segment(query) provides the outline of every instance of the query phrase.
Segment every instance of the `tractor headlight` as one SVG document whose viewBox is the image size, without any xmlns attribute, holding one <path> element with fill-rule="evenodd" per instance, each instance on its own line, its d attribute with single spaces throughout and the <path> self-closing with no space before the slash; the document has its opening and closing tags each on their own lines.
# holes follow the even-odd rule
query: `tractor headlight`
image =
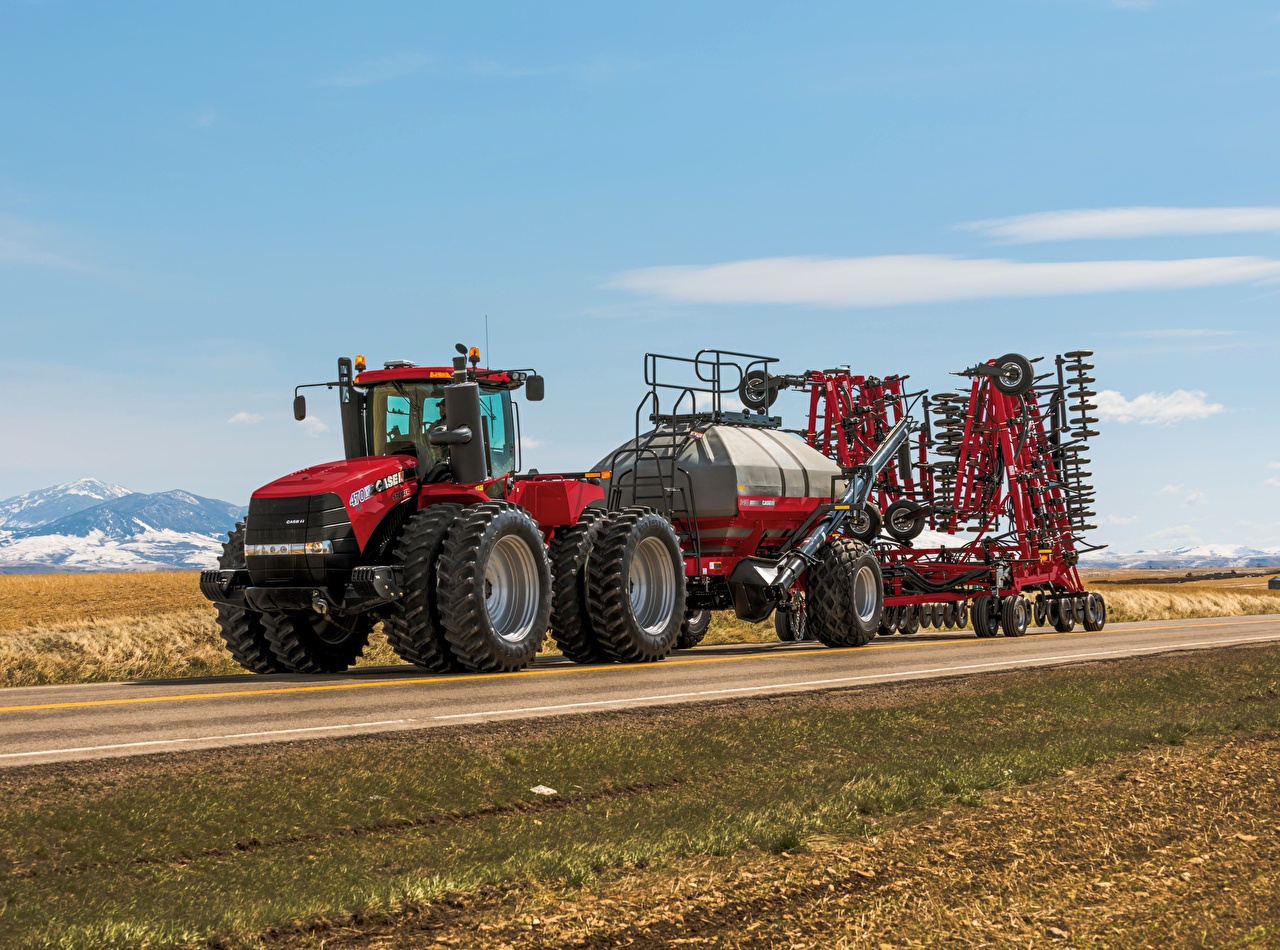
<svg viewBox="0 0 1280 950">
<path fill-rule="evenodd" d="M 328 540 L 298 543 L 254 544 L 246 546 L 246 556 L 320 555 L 327 555 L 332 554 L 332 542 Z"/>
</svg>

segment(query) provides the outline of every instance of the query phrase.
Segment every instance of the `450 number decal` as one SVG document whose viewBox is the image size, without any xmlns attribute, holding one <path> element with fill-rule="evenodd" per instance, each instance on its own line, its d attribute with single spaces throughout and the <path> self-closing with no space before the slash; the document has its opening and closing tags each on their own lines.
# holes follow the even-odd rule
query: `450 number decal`
<svg viewBox="0 0 1280 950">
<path fill-rule="evenodd" d="M 351 494 L 348 504 L 349 507 L 357 507 L 374 495 L 393 488 L 404 483 L 405 476 L 403 471 L 398 471 L 361 488 Z"/>
</svg>

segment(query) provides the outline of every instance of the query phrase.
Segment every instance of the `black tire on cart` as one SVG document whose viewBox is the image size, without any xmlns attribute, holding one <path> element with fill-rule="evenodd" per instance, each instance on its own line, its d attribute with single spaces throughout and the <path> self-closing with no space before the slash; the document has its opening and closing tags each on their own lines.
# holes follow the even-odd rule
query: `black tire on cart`
<svg viewBox="0 0 1280 950">
<path fill-rule="evenodd" d="M 878 561 L 866 545 L 848 538 L 834 538 L 826 544 L 809 572 L 807 602 L 809 628 L 811 635 L 827 646 L 838 647 L 862 646 L 875 637 L 880 623 L 884 598 L 883 581 Z"/>
<path fill-rule="evenodd" d="M 263 614 L 245 607 L 217 604 L 216 610 L 219 632 L 234 660 L 249 671 L 262 674 L 280 673 L 288 671 L 275 656 L 267 639 Z M 244 522 L 238 522 L 223 545 L 223 552 L 219 559 L 219 568 L 226 570 L 246 570 L 244 547 Z"/>
<path fill-rule="evenodd" d="M 588 567 L 590 615 L 600 648 L 608 659 L 623 662 L 650 662 L 660 660 L 674 649 L 685 612 L 685 584 L 683 554 L 673 526 L 661 515 L 650 508 L 632 507 L 610 513 L 601 527 Z"/>
<path fill-rule="evenodd" d="M 437 569 L 437 594 L 446 638 L 462 667 L 473 672 L 518 671 L 533 662 L 548 630 L 552 599 L 550 566 L 539 527 L 522 508 L 494 501 L 464 509 L 447 536 Z"/>
<path fill-rule="evenodd" d="M 774 611 L 774 620 L 775 632 L 779 640 L 783 642 L 796 642 L 804 640 L 808 635 L 806 612 L 802 602 L 793 601 L 786 611 L 780 608 Z"/>
<path fill-rule="evenodd" d="M 971 620 L 975 634 L 980 638 L 991 638 L 998 635 L 1001 616 L 999 598 L 992 595 L 983 594 L 973 601 Z"/>
<path fill-rule="evenodd" d="M 845 524 L 845 529 L 848 535 L 855 540 L 867 544 L 872 543 L 880 533 L 883 523 L 883 518 L 878 508 L 868 502 L 860 511 L 851 512 Z"/>
<path fill-rule="evenodd" d="M 711 611 L 707 609 L 699 610 L 686 610 L 676 642 L 676 649 L 690 649 L 698 645 L 705 637 L 711 621 Z"/>
<path fill-rule="evenodd" d="M 322 616 L 313 612 L 270 612 L 264 615 L 266 637 L 279 664 L 290 672 L 309 674 L 329 674 L 345 671 L 362 655 L 374 623 L 372 617 L 366 613 L 343 617 Z"/>
<path fill-rule="evenodd" d="M 898 632 L 902 635 L 915 635 L 920 629 L 918 605 L 907 604 L 899 607 Z"/>
<path fill-rule="evenodd" d="M 920 535 L 925 527 L 926 518 L 919 516 L 922 505 L 907 499 L 901 499 L 889 505 L 884 512 L 883 518 L 885 531 L 895 539 L 901 541 L 911 541 Z"/>
<path fill-rule="evenodd" d="M 1042 593 L 1036 597 L 1034 602 L 1033 615 L 1035 626 L 1040 627 L 1045 626 L 1048 620 L 1048 606 L 1049 602 L 1047 597 Z"/>
<path fill-rule="evenodd" d="M 1001 607 L 1001 618 L 1003 631 L 1006 637 L 1020 637 L 1026 634 L 1030 620 L 1031 610 L 1028 600 L 1020 594 L 1004 598 Z"/>
<path fill-rule="evenodd" d="M 894 635 L 897 631 L 900 618 L 900 614 L 903 608 L 885 606 L 882 611 L 881 620 L 877 631 L 878 635 L 887 637 Z"/>
<path fill-rule="evenodd" d="M 1085 629 L 1091 632 L 1097 632 L 1104 628 L 1106 621 L 1106 610 L 1105 601 L 1102 596 L 1093 592 L 1086 594 L 1085 605 L 1085 614 L 1084 625 Z"/>
<path fill-rule="evenodd" d="M 437 592 L 437 571 L 446 538 L 463 508 L 455 504 L 440 504 L 417 511 L 409 520 L 402 532 L 396 548 L 396 557 L 403 570 L 403 598 L 383 621 L 383 629 L 390 645 L 397 655 L 411 664 L 438 673 L 458 671 L 462 668 L 446 639 L 440 616 Z"/>
<path fill-rule="evenodd" d="M 1068 597 L 1055 597 L 1050 600 L 1049 614 L 1050 620 L 1056 631 L 1063 633 L 1068 633 L 1073 631 L 1075 627 L 1074 611 Z"/>
<path fill-rule="evenodd" d="M 994 385 L 1000 392 L 1010 396 L 1019 396 L 1028 391 L 1034 384 L 1034 370 L 1030 361 L 1020 354 L 1010 353 L 995 360 L 996 375 L 992 377 Z"/>
<path fill-rule="evenodd" d="M 602 508 L 586 508 L 575 525 L 557 530 L 548 551 L 552 574 L 552 608 L 550 618 L 551 634 L 563 655 L 575 663 L 603 662 L 606 658 L 598 643 L 591 621 L 588 599 L 588 561 L 606 514 Z"/>
</svg>

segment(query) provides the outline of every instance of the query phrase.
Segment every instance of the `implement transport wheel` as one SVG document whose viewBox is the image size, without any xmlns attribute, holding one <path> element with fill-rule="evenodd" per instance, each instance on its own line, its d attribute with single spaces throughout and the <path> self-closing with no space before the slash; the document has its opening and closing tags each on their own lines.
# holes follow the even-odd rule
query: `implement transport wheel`
<svg viewBox="0 0 1280 950">
<path fill-rule="evenodd" d="M 919 536 L 925 528 L 926 519 L 920 515 L 922 506 L 915 502 L 905 499 L 901 499 L 890 504 L 884 513 L 883 519 L 886 532 L 893 538 L 900 541 L 910 541 Z"/>
<path fill-rule="evenodd" d="M 1021 595 L 1003 598 L 1001 610 L 1002 627 L 1006 637 L 1020 637 L 1026 634 L 1030 620 L 1031 610 L 1029 601 Z"/>
<path fill-rule="evenodd" d="M 994 385 L 1002 393 L 1009 396 L 1020 396 L 1029 390 L 1034 383 L 1034 370 L 1029 360 L 1020 354 L 1012 353 L 1001 357 L 995 361 L 996 374 L 993 378 Z"/>
<path fill-rule="evenodd" d="M 1041 592 L 1034 601 L 1033 618 L 1035 626 L 1040 627 L 1045 626 L 1048 620 L 1048 598 Z"/>
<path fill-rule="evenodd" d="M 551 605 L 550 568 L 539 527 L 522 508 L 497 501 L 464 509 L 447 536 L 437 571 L 437 594 L 445 636 L 462 667 L 473 672 L 515 671 L 529 665 L 536 656 L 548 628 Z"/>
<path fill-rule="evenodd" d="M 410 519 L 401 534 L 396 550 L 396 558 L 403 567 L 403 598 L 383 621 L 383 628 L 389 644 L 398 656 L 416 666 L 438 673 L 458 671 L 462 668 L 445 637 L 440 615 L 437 591 L 438 564 L 447 536 L 463 508 L 455 504 L 440 504 L 417 511 Z"/>
<path fill-rule="evenodd" d="M 1102 630 L 1106 622 L 1106 609 L 1105 602 L 1102 596 L 1096 593 L 1090 592 L 1085 597 L 1085 614 L 1083 624 L 1085 629 L 1091 632 L 1096 632 Z"/>
<path fill-rule="evenodd" d="M 676 649 L 690 649 L 697 646 L 705 637 L 711 621 L 711 611 L 707 609 L 699 610 L 686 610 L 676 642 Z"/>
<path fill-rule="evenodd" d="M 1074 611 L 1070 597 L 1055 597 L 1050 600 L 1048 613 L 1049 621 L 1058 632 L 1067 633 L 1072 632 L 1075 627 Z"/>
<path fill-rule="evenodd" d="M 552 636 L 564 656 L 577 663 L 603 662 L 606 658 L 598 644 L 591 622 L 587 598 L 588 590 L 587 563 L 606 515 L 604 510 L 597 508 L 584 509 L 576 525 L 557 530 L 549 548 L 552 575 L 553 597 L 550 623 Z"/>
<path fill-rule="evenodd" d="M 862 646 L 875 637 L 880 623 L 884 597 L 881 571 L 875 556 L 866 545 L 848 538 L 835 538 L 825 545 L 809 573 L 809 586 L 807 599 L 809 630 L 816 639 L 828 646 L 837 647 Z"/>
<path fill-rule="evenodd" d="M 869 544 L 879 535 L 883 524 L 882 516 L 878 508 L 868 503 L 859 511 L 850 513 L 845 528 L 849 536 L 860 542 Z"/>
<path fill-rule="evenodd" d="M 666 657 L 675 646 L 685 614 L 685 586 L 683 554 L 673 527 L 664 516 L 649 508 L 631 507 L 610 513 L 600 530 L 588 567 L 590 616 L 601 651 L 609 659 L 621 662 L 653 662 Z"/>
<path fill-rule="evenodd" d="M 919 615 L 919 605 L 908 604 L 898 608 L 899 613 L 898 622 L 898 632 L 902 635 L 914 635 L 920 630 Z"/>
<path fill-rule="evenodd" d="M 774 624 L 777 637 L 781 642 L 796 642 L 804 640 L 810 636 L 808 626 L 805 607 L 803 601 L 793 600 L 788 609 L 784 610 L 780 608 L 774 611 Z"/>
<path fill-rule="evenodd" d="M 250 672 L 266 674 L 288 671 L 275 656 L 267 639 L 263 614 L 246 608 L 217 604 L 216 608 L 219 631 L 233 659 Z M 244 548 L 244 522 L 238 522 L 230 533 L 219 560 L 219 568 L 226 570 L 242 570 L 246 568 Z"/>
<path fill-rule="evenodd" d="M 980 638 L 991 638 L 998 635 L 1001 618 L 1001 609 L 999 598 L 992 595 L 982 595 L 974 600 L 971 614 L 972 624 L 975 634 Z"/>
<path fill-rule="evenodd" d="M 895 607 L 885 606 L 882 611 L 881 620 L 877 632 L 879 636 L 892 636 L 897 632 L 903 607 Z"/>
<path fill-rule="evenodd" d="M 362 655 L 374 623 L 373 619 L 367 612 L 342 618 L 317 615 L 313 612 L 273 612 L 265 615 L 265 633 L 277 662 L 290 672 L 310 674 L 330 674 L 346 670 Z"/>
</svg>

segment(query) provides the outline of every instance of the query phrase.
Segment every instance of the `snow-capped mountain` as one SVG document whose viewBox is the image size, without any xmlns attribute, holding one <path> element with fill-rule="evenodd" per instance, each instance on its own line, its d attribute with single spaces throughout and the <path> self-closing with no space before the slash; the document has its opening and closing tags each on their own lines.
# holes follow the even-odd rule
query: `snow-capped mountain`
<svg viewBox="0 0 1280 950">
<path fill-rule="evenodd" d="M 90 479 L 84 479 L 0 501 L 0 573 L 114 570 L 195 569 L 214 565 L 227 532 L 246 513 L 246 508 L 180 491 L 141 494 Z"/>
<path fill-rule="evenodd" d="M 39 526 L 115 499 L 123 498 L 131 493 L 128 489 L 93 479 L 85 478 L 61 485 L 29 492 L 0 502 L 0 531 L 11 532 Z"/>
<path fill-rule="evenodd" d="M 1229 544 L 1207 544 L 1164 551 L 1139 551 L 1131 553 L 1116 553 L 1106 550 L 1083 555 L 1079 566 L 1087 568 L 1131 569 L 1154 568 L 1168 569 L 1193 568 L 1236 568 L 1280 566 L 1280 547 L 1258 548 Z"/>
</svg>

